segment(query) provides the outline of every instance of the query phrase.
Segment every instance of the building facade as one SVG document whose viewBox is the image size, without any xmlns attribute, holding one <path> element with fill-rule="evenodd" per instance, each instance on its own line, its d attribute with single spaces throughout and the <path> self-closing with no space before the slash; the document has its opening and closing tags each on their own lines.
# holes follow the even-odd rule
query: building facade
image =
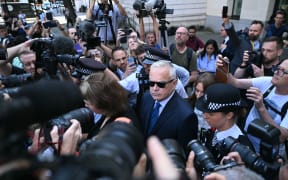
<svg viewBox="0 0 288 180">
<path fill-rule="evenodd" d="M 174 13 L 172 15 L 167 13 L 166 20 L 171 23 L 167 27 L 174 26 L 182 26 L 194 25 L 211 29 L 213 31 L 218 31 L 222 22 L 222 6 L 228 6 L 228 14 L 231 18 L 234 24 L 236 29 L 242 29 L 249 26 L 250 22 L 255 19 L 260 20 L 266 23 L 271 19 L 274 13 L 277 9 L 281 8 L 288 11 L 288 0 L 223 0 L 177 0 L 179 1 L 171 0 L 165 0 L 167 10 L 168 9 L 174 9 Z M 135 11 L 132 7 L 135 0 L 120 0 L 127 12 L 130 20 L 137 28 L 138 19 L 135 15 Z M 145 24 L 145 30 L 153 28 L 151 18 L 145 16 L 144 20 Z"/>
</svg>

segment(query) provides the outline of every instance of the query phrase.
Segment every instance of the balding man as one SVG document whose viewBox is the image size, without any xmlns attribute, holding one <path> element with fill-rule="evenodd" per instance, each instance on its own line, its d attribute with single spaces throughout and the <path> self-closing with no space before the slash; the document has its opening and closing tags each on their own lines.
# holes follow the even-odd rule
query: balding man
<svg viewBox="0 0 288 180">
<path fill-rule="evenodd" d="M 190 75 L 189 82 L 192 83 L 196 80 L 198 74 L 197 70 L 197 66 L 196 61 L 197 57 L 193 50 L 193 49 L 190 48 L 186 46 L 186 43 L 189 38 L 187 28 L 183 27 L 179 27 L 176 31 L 175 38 L 175 43 L 171 44 L 170 47 L 170 52 L 173 63 L 186 68 L 190 73 Z"/>
</svg>

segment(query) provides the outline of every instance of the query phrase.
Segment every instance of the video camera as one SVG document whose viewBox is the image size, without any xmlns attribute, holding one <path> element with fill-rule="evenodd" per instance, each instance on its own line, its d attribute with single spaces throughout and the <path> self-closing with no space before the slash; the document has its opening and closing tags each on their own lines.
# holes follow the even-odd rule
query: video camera
<svg viewBox="0 0 288 180">
<path fill-rule="evenodd" d="M 48 74 L 52 78 L 57 78 L 57 71 L 58 63 L 64 63 L 74 66 L 76 72 L 78 73 L 77 76 L 87 75 L 92 73 L 98 70 L 104 70 L 106 67 L 100 63 L 95 62 L 95 60 L 86 58 L 80 58 L 80 55 L 76 55 L 70 54 L 74 47 L 72 40 L 66 37 L 57 37 L 53 40 L 49 39 L 39 39 L 34 41 L 31 47 L 32 50 L 36 52 L 36 68 L 42 67 Z M 91 41 L 92 39 L 87 38 Z M 89 44 L 89 40 L 87 43 Z"/>
<path fill-rule="evenodd" d="M 110 1 L 107 3 L 100 3 L 98 2 L 99 9 L 102 10 L 103 14 L 107 16 L 108 14 L 109 16 L 109 12 L 110 10 L 113 11 L 113 7 L 112 0 L 108 0 Z"/>
<path fill-rule="evenodd" d="M 133 9 L 139 11 L 139 17 L 146 17 L 152 14 L 155 14 L 158 19 L 164 19 L 166 18 L 166 14 L 173 14 L 174 12 L 174 10 L 172 9 L 167 9 L 166 7 L 166 3 L 164 3 L 164 0 L 135 0 L 133 4 Z"/>
<path fill-rule="evenodd" d="M 236 166 L 241 165 L 239 164 L 238 164 L 234 161 L 227 161 L 222 165 L 217 165 L 213 156 L 210 151 L 197 140 L 192 140 L 188 143 L 187 147 L 190 151 L 194 151 L 195 155 L 195 159 L 194 160 L 195 166 L 198 172 L 200 172 L 202 177 L 204 177 L 209 174 L 213 172 L 217 172 L 218 171 L 227 169 Z"/>
<path fill-rule="evenodd" d="M 14 74 L 4 77 L 0 77 L 0 79 L 2 83 L 3 84 L 4 84 L 6 88 L 12 87 L 19 86 L 23 85 L 32 80 L 32 74 L 28 73 L 24 73 L 26 74 L 20 74 L 18 75 Z"/>
<path fill-rule="evenodd" d="M 267 162 L 262 159 L 261 156 L 259 156 L 255 153 L 247 146 L 240 144 L 237 140 L 232 137 L 227 137 L 218 145 L 219 151 L 220 152 L 221 152 L 223 156 L 228 154 L 230 152 L 238 152 L 245 163 L 245 165 L 251 169 L 252 170 L 260 174 L 267 179 L 272 179 L 277 176 L 280 168 L 280 165 L 276 160 L 272 163 Z"/>
<path fill-rule="evenodd" d="M 105 23 L 106 22 L 97 22 L 94 24 L 93 22 L 88 20 L 84 20 L 79 23 L 76 28 L 77 32 L 76 33 L 77 35 L 81 40 L 86 42 L 87 44 L 86 43 L 87 50 L 92 49 L 94 49 L 96 46 L 100 46 L 101 44 L 101 38 L 98 36 L 94 36 L 95 30 L 96 30 L 95 26 L 100 26 L 98 27 L 106 26 Z"/>
</svg>

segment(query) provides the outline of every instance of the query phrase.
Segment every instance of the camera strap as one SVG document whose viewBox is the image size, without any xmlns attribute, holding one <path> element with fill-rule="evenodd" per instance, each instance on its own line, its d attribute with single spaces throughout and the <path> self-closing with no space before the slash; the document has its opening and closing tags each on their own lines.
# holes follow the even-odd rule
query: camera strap
<svg viewBox="0 0 288 180">
<path fill-rule="evenodd" d="M 287 112 L 288 106 L 288 101 L 282 106 L 281 111 L 281 112 L 279 111 L 269 103 L 265 99 L 270 93 L 274 87 L 274 85 L 271 85 L 265 92 L 263 95 L 263 101 L 266 107 L 268 107 L 273 111 L 281 116 L 281 121 L 283 120 Z"/>
</svg>

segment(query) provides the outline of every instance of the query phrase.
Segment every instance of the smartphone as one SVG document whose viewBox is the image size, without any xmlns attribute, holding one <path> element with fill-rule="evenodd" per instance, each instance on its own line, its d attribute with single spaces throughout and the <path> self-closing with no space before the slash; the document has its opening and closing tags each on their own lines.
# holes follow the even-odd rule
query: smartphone
<svg viewBox="0 0 288 180">
<path fill-rule="evenodd" d="M 49 21 L 53 20 L 53 16 L 52 12 L 47 12 L 46 15 L 46 19 Z"/>
<path fill-rule="evenodd" d="M 222 9 L 222 18 L 227 18 L 228 16 L 228 6 L 223 6 Z"/>
<path fill-rule="evenodd" d="M 43 25 L 45 29 L 49 28 L 50 26 L 50 28 L 57 27 L 57 25 L 56 21 L 52 20 L 50 21 L 44 22 Z"/>
<path fill-rule="evenodd" d="M 223 65 L 222 67 L 218 67 L 216 70 L 216 81 L 220 83 L 227 83 L 227 81 L 229 70 L 229 60 L 227 58 L 223 58 Z"/>
</svg>

